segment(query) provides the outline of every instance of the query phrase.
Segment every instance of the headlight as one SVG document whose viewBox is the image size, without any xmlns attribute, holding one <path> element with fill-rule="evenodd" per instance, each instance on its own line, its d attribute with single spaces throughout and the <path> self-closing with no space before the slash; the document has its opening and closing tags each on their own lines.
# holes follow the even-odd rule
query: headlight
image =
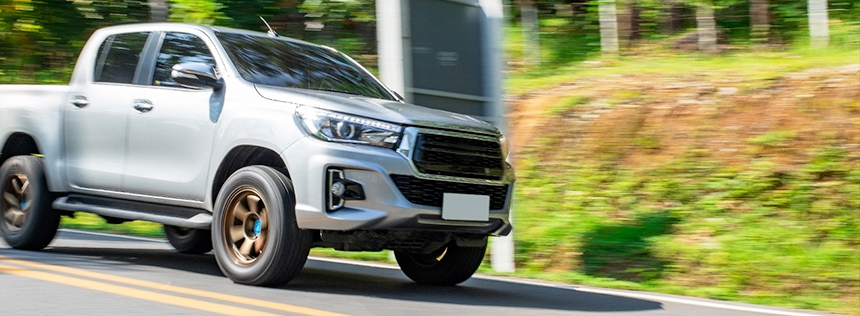
<svg viewBox="0 0 860 316">
<path fill-rule="evenodd" d="M 500 136 L 499 140 L 501 147 L 502 157 L 507 161 L 509 157 L 510 153 L 510 144 L 506 137 L 504 135 Z"/>
<path fill-rule="evenodd" d="M 333 112 L 302 106 L 297 109 L 297 115 L 302 124 L 309 134 L 326 141 L 360 144 L 364 144 L 388 148 L 393 148 L 399 139 L 402 128 L 397 125 L 385 122 Z"/>
</svg>

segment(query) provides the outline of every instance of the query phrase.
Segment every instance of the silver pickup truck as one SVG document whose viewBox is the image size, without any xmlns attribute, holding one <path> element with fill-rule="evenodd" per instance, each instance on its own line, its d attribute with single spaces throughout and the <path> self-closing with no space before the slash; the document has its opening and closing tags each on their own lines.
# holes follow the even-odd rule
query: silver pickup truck
<svg viewBox="0 0 860 316">
<path fill-rule="evenodd" d="M 69 85 L 0 85 L 0 188 L 2 192 L 0 232 L 10 246 L 20 249 L 41 250 L 53 240 L 61 216 L 82 212 L 96 213 L 111 223 L 140 220 L 162 223 L 169 242 L 181 253 L 206 253 L 212 250 L 222 272 L 236 283 L 275 286 L 289 282 L 302 268 L 311 247 L 325 247 L 348 251 L 392 250 L 403 273 L 418 283 L 453 285 L 469 279 L 484 259 L 488 237 L 510 234 L 509 210 L 514 179 L 505 137 L 492 124 L 467 116 L 408 104 L 351 58 L 332 48 L 263 33 L 188 24 L 161 23 L 114 26 L 96 31 L 82 50 Z"/>
</svg>

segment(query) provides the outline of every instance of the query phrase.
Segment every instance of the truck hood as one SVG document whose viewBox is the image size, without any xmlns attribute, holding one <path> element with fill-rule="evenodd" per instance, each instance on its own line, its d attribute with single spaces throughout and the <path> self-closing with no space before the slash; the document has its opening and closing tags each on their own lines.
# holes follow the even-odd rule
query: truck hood
<svg viewBox="0 0 860 316">
<path fill-rule="evenodd" d="M 261 85 L 255 85 L 258 92 L 262 97 L 271 100 L 309 106 L 327 110 L 349 114 L 410 126 L 466 131 L 494 135 L 501 135 L 496 127 L 489 123 L 466 115 L 428 108 L 416 105 L 361 96 L 332 92 L 280 87 Z"/>
</svg>

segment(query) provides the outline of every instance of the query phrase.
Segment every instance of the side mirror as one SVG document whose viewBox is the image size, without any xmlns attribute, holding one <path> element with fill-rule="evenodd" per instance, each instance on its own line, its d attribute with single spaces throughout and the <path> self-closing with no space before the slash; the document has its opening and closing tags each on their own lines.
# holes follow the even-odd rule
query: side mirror
<svg viewBox="0 0 860 316">
<path fill-rule="evenodd" d="M 186 87 L 197 88 L 210 87 L 217 91 L 223 87 L 223 82 L 214 67 L 204 63 L 189 62 L 177 64 L 172 67 L 171 76 L 172 79 L 179 84 Z"/>
</svg>

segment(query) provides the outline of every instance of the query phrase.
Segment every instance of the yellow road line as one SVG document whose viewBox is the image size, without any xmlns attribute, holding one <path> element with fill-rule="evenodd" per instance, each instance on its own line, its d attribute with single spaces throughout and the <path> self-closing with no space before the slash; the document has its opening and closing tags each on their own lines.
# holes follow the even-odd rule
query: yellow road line
<svg viewBox="0 0 860 316">
<path fill-rule="evenodd" d="M 166 304 L 225 315 L 278 315 L 255 310 L 181 297 L 116 285 L 60 275 L 51 273 L 20 268 L 0 264 L 0 272 L 39 280 L 61 284 L 118 295 Z"/>
<path fill-rule="evenodd" d="M 233 295 L 219 293 L 176 286 L 154 282 L 118 276 L 111 275 L 73 268 L 40 263 L 9 258 L 4 256 L 0 256 L 0 261 L 11 263 L 18 265 L 63 273 L 125 284 L 194 296 L 264 308 L 311 316 L 350 316 L 348 315 L 299 306 L 256 299 Z"/>
</svg>

